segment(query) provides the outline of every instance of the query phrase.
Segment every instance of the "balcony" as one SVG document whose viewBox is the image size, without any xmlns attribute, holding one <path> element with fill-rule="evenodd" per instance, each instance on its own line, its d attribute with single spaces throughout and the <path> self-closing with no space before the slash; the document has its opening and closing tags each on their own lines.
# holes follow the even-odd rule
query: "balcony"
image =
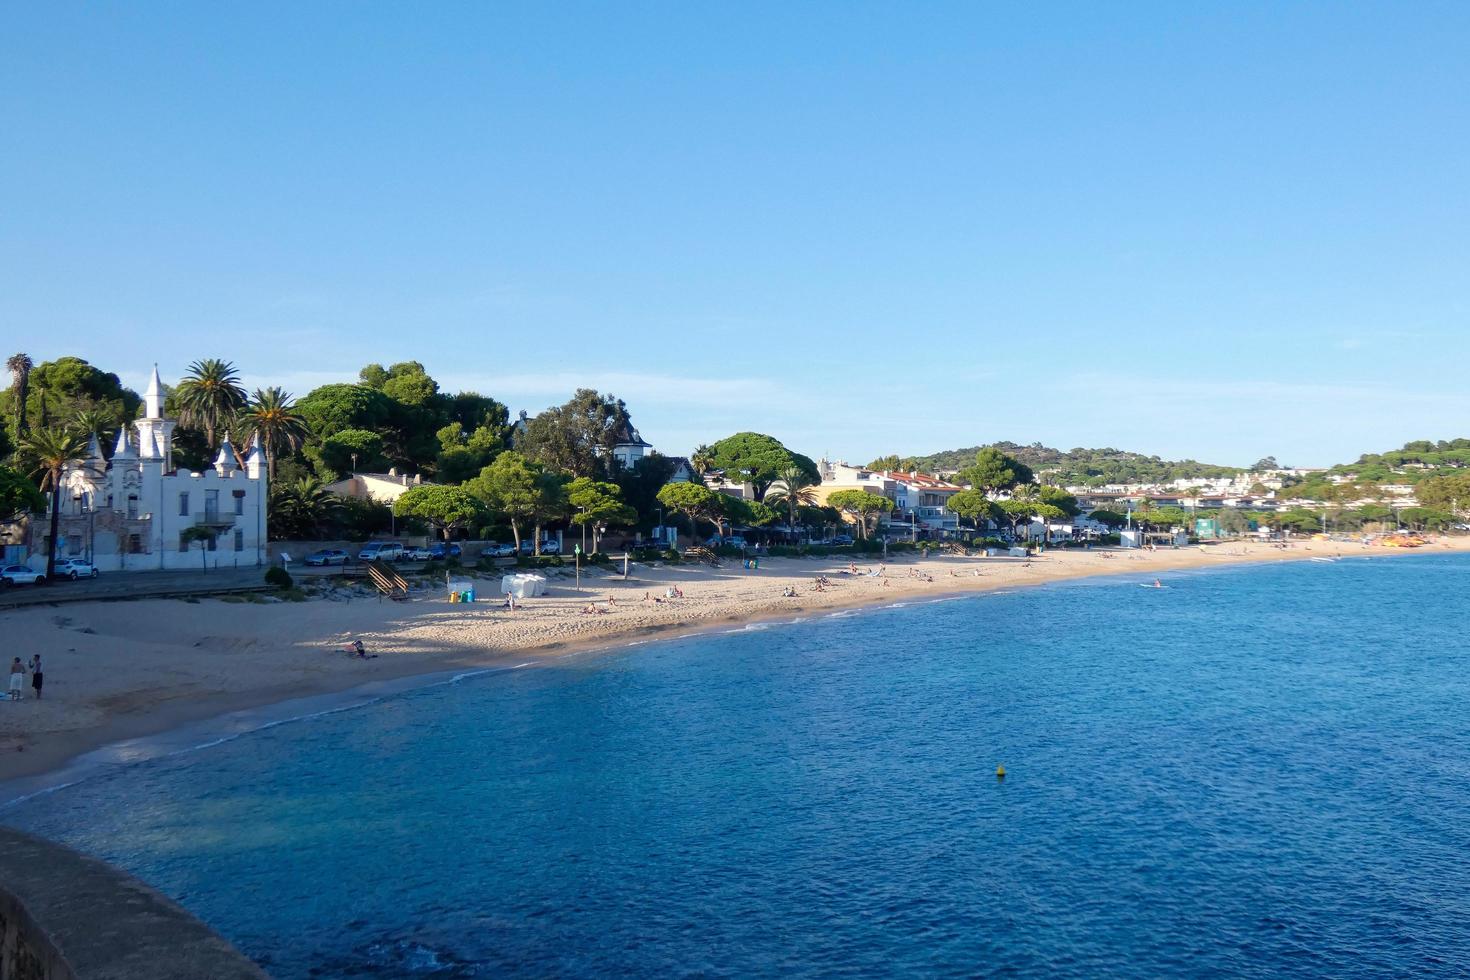
<svg viewBox="0 0 1470 980">
<path fill-rule="evenodd" d="M 228 513 L 223 513 L 217 508 L 208 508 L 193 513 L 193 524 L 218 529 L 234 526 L 236 514 Z"/>
</svg>

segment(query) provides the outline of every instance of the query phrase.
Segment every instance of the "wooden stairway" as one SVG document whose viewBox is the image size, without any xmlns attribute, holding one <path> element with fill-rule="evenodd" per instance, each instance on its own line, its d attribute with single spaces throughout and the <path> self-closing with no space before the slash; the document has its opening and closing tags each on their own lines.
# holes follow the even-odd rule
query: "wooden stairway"
<svg viewBox="0 0 1470 980">
<path fill-rule="evenodd" d="M 369 576 L 379 594 L 380 598 L 384 596 L 396 601 L 406 600 L 408 596 L 408 585 L 406 581 L 395 569 L 383 562 L 373 561 L 366 565 Z"/>
</svg>

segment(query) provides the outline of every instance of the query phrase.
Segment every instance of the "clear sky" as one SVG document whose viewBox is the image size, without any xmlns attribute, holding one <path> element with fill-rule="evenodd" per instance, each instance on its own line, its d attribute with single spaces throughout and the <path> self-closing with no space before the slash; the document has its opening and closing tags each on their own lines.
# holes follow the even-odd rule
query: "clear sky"
<svg viewBox="0 0 1470 980">
<path fill-rule="evenodd" d="M 1470 3 L 987 4 L 23 3 L 0 4 L 0 318 L 3 346 L 44 359 L 75 352 L 140 386 L 153 359 L 172 380 L 196 357 L 232 358 L 252 384 L 280 383 L 299 394 L 324 381 L 352 379 L 363 362 L 419 359 L 448 389 L 473 388 L 534 412 L 586 384 L 623 396 L 647 439 L 671 454 L 744 428 L 768 431 L 801 451 L 860 460 L 1002 440 L 1119 448 L 1245 465 L 1268 453 L 1295 465 L 1327 464 L 1418 438 L 1469 436 Z"/>
</svg>

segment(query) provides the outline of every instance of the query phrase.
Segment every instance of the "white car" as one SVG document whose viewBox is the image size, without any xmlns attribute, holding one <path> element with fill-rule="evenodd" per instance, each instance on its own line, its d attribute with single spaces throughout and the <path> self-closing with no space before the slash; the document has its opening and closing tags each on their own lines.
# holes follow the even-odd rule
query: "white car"
<svg viewBox="0 0 1470 980">
<path fill-rule="evenodd" d="M 433 556 L 430 548 L 425 546 L 413 546 L 404 549 L 404 556 L 405 560 L 424 561 L 430 560 Z"/>
<path fill-rule="evenodd" d="M 55 578 L 60 579 L 66 578 L 74 582 L 80 578 L 97 578 L 99 574 L 98 569 L 85 559 L 77 558 L 57 559 L 55 566 Z"/>
<path fill-rule="evenodd" d="M 0 568 L 0 586 L 8 587 L 19 584 L 31 584 L 40 585 L 46 582 L 45 575 L 32 569 L 27 565 L 15 564 Z"/>
</svg>

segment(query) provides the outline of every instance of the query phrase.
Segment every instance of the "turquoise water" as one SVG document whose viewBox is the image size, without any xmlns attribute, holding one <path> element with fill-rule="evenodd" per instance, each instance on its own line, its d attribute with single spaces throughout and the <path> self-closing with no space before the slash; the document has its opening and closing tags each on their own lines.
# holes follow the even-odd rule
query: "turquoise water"
<svg viewBox="0 0 1470 980">
<path fill-rule="evenodd" d="M 490 675 L 256 733 L 187 755 L 138 765 L 19 805 L 5 819 L 119 862 L 193 909 L 279 977 L 710 976 L 1339 977 L 1465 976 L 1470 959 L 1470 560 L 1449 555 L 1267 566 L 1168 576 L 1165 591 L 1114 578 L 655 644 L 563 666 Z"/>
</svg>

